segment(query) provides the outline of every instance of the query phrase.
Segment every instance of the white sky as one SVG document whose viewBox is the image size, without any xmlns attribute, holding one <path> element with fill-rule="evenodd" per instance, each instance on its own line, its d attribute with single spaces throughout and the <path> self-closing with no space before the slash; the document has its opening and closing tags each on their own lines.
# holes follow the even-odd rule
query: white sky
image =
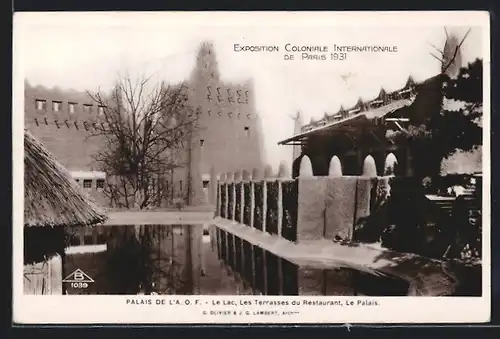
<svg viewBox="0 0 500 339">
<path fill-rule="evenodd" d="M 381 14 L 377 16 L 368 13 L 320 13 L 312 14 L 283 13 L 279 16 L 275 13 L 240 13 L 168 14 L 164 13 L 140 14 L 30 13 L 16 14 L 14 24 L 14 47 L 19 53 L 14 61 L 16 77 L 27 78 L 32 85 L 56 86 L 80 90 L 102 88 L 109 89 L 116 74 L 127 70 L 131 73 L 157 73 L 166 81 L 177 82 L 188 77 L 194 65 L 197 48 L 201 41 L 210 40 L 214 43 L 222 78 L 229 81 L 243 81 L 253 78 L 257 112 L 262 116 L 267 161 L 276 169 L 281 159 L 291 163 L 291 146 L 278 146 L 277 142 L 293 135 L 293 121 L 288 117 L 300 109 L 307 123 L 311 117 L 320 118 L 326 112 L 336 112 L 341 104 L 348 107 L 354 104 L 360 96 L 366 99 L 376 97 L 382 85 L 387 91 L 403 87 L 410 73 L 418 82 L 438 73 L 441 64 L 428 53 L 435 52 L 430 43 L 442 49 L 445 41 L 444 25 L 461 40 L 468 28 L 472 29 L 462 48 L 462 56 L 465 63 L 479 57 L 485 58 L 482 38 L 487 26 L 487 13 L 443 13 L 439 14 L 407 13 Z M 285 43 L 297 45 L 325 45 L 332 49 L 334 44 L 363 45 L 389 45 L 398 47 L 398 53 L 349 53 L 346 61 L 284 61 Z M 250 45 L 280 45 L 280 53 L 233 52 L 234 43 Z M 347 82 L 341 77 L 351 74 Z"/>
</svg>

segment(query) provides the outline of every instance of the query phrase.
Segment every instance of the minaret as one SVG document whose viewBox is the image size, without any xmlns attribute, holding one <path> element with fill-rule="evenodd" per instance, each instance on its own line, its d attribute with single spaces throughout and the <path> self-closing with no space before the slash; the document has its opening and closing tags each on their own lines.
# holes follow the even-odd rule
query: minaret
<svg viewBox="0 0 500 339">
<path fill-rule="evenodd" d="M 214 46 L 211 42 L 203 42 L 200 46 L 197 55 L 196 64 L 195 69 L 193 75 L 196 81 L 200 81 L 206 86 L 210 82 L 218 83 L 220 79 L 220 74 Z"/>
<path fill-rule="evenodd" d="M 294 120 L 294 135 L 297 135 L 301 133 L 302 125 L 302 116 L 299 110 L 297 112 L 296 116 L 291 118 Z M 293 148 L 293 156 L 292 163 L 299 157 L 302 151 L 302 147 L 299 145 L 294 145 Z"/>
<path fill-rule="evenodd" d="M 446 73 L 451 79 L 457 76 L 462 65 L 462 59 L 461 52 L 459 47 L 460 43 L 458 39 L 455 35 L 446 33 L 447 37 L 445 44 L 443 48 L 442 57 L 442 64 L 441 68 L 442 72 Z M 467 37 L 465 35 L 464 39 Z"/>
</svg>

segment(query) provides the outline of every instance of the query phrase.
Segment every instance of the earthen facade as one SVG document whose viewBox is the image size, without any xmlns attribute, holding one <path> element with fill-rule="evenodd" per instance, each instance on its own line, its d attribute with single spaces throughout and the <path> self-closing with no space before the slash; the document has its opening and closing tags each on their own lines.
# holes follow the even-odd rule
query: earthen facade
<svg viewBox="0 0 500 339">
<path fill-rule="evenodd" d="M 202 177 L 206 186 L 212 166 L 216 173 L 225 173 L 250 168 L 262 168 L 264 152 L 262 144 L 262 134 L 260 118 L 255 108 L 255 100 L 252 82 L 241 84 L 234 84 L 224 81 L 220 75 L 213 45 L 209 43 L 203 43 L 199 51 L 195 68 L 186 83 L 188 90 L 188 103 L 198 114 L 198 128 L 191 144 L 192 150 L 186 149 L 182 166 L 174 171 L 170 178 L 173 189 L 172 196 L 184 197 L 188 190 L 188 181 L 193 177 Z M 100 171 L 93 157 L 103 145 L 103 140 L 90 134 L 93 127 L 102 123 L 102 108 L 98 107 L 87 93 L 40 86 L 33 86 L 25 81 L 25 127 L 47 147 L 65 167 L 71 171 L 90 172 Z M 96 178 L 92 183 L 92 188 L 85 187 L 94 195 L 100 196 Z M 104 199 L 98 198 L 104 204 Z"/>
</svg>

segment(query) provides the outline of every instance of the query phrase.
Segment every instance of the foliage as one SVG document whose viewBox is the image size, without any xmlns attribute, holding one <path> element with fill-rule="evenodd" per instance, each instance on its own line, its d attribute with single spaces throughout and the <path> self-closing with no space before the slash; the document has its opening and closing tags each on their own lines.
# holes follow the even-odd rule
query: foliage
<svg viewBox="0 0 500 339">
<path fill-rule="evenodd" d="M 441 161 L 453 154 L 458 150 L 466 151 L 472 151 L 482 144 L 482 128 L 479 123 L 482 116 L 482 83 L 483 75 L 482 60 L 478 59 L 459 70 L 458 77 L 451 79 L 447 77 L 443 84 L 443 91 L 444 103 L 439 114 L 430 116 L 424 124 L 417 126 L 410 125 L 407 129 L 394 132 L 390 131 L 386 134 L 387 138 L 396 144 L 405 144 L 410 147 L 418 160 L 427 162 L 434 165 L 433 169 L 439 168 Z M 422 173 L 422 175 L 435 175 L 439 173 Z"/>
<path fill-rule="evenodd" d="M 142 209 L 161 204 L 167 193 L 167 176 L 174 168 L 183 166 L 181 155 L 193 132 L 198 115 L 187 103 L 186 86 L 167 86 L 153 82 L 152 77 L 143 76 L 134 81 L 128 74 L 117 79 L 116 84 L 110 96 L 104 96 L 99 91 L 89 94 L 101 109 L 102 118 L 105 122 L 104 127 L 96 129 L 92 136 L 101 136 L 105 144 L 94 157 L 101 170 L 107 173 L 109 180 L 104 192 L 111 200 L 112 206 Z"/>
<path fill-rule="evenodd" d="M 384 247 L 400 252 L 417 254 L 438 259 L 444 258 L 465 261 L 476 262 L 481 259 L 481 214 L 477 215 L 475 221 L 471 220 L 470 211 L 470 201 L 463 197 L 459 197 L 453 202 L 450 216 L 429 202 L 425 197 L 424 187 L 417 178 L 397 177 L 390 180 L 390 196 L 383 199 L 379 197 L 372 208 L 369 216 L 359 219 L 355 226 L 354 241 L 364 243 L 379 243 Z M 378 186 L 382 182 L 377 182 Z"/>
</svg>

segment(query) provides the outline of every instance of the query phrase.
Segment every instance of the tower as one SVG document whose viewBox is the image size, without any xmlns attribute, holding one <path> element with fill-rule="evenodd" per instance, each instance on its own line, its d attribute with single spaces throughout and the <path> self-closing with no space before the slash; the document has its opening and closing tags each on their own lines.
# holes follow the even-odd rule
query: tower
<svg viewBox="0 0 500 339">
<path fill-rule="evenodd" d="M 294 135 L 300 134 L 301 133 L 302 125 L 302 117 L 300 111 L 297 111 L 296 116 L 291 118 L 294 120 Z M 302 150 L 300 145 L 294 145 L 293 148 L 293 153 L 292 164 L 300 155 Z"/>
<path fill-rule="evenodd" d="M 451 78 L 456 77 L 459 71 L 462 66 L 462 57 L 460 49 L 461 43 L 455 35 L 449 34 L 446 30 L 446 41 L 442 53 L 442 60 L 441 71 L 446 74 Z M 465 40 L 466 36 L 464 36 L 462 42 Z"/>
<path fill-rule="evenodd" d="M 188 100 L 190 105 L 196 110 L 198 117 L 193 143 L 202 149 L 190 161 L 200 161 L 200 170 L 202 177 L 210 177 L 211 168 L 214 167 L 216 173 L 222 173 L 249 170 L 263 165 L 262 132 L 260 120 L 255 108 L 255 100 L 252 80 L 241 83 L 232 83 L 221 78 L 215 48 L 211 42 L 203 42 L 199 48 L 194 69 L 190 76 L 188 85 L 189 89 Z"/>
</svg>

